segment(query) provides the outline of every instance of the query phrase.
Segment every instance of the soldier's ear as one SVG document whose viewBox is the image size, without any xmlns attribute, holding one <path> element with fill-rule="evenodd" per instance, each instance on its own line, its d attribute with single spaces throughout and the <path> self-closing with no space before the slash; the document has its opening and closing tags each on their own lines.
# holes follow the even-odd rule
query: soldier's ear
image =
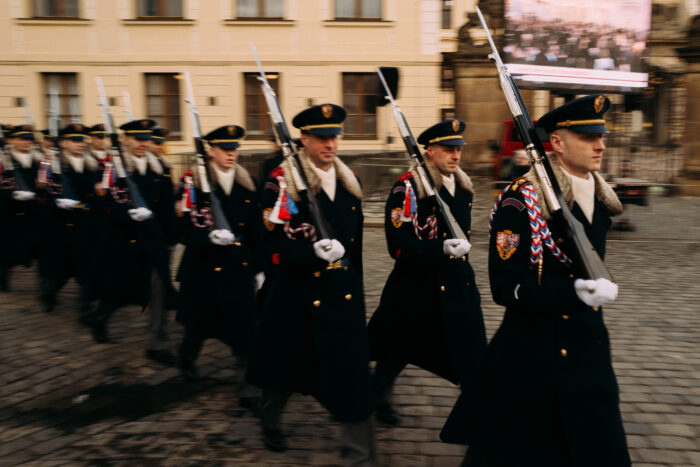
<svg viewBox="0 0 700 467">
<path fill-rule="evenodd" d="M 556 131 L 550 134 L 550 142 L 552 146 L 552 149 L 556 152 L 562 152 L 562 145 L 564 141 L 564 139 L 561 134 L 557 131 Z"/>
</svg>

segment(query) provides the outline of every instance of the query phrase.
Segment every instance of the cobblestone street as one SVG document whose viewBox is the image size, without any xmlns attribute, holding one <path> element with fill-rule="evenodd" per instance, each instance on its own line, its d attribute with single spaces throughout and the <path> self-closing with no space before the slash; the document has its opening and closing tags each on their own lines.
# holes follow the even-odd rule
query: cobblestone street
<svg viewBox="0 0 700 467">
<path fill-rule="evenodd" d="M 175 368 L 162 367 L 145 358 L 147 315 L 133 307 L 118 311 L 110 323 L 111 344 L 95 344 L 87 331 L 77 323 L 77 289 L 72 281 L 61 294 L 59 307 L 51 314 L 42 314 L 38 306 L 36 269 L 15 269 L 10 292 L 0 296 L 0 465 L 15 465 L 29 462 L 35 465 L 339 465 L 338 426 L 313 398 L 294 395 L 283 418 L 290 450 L 275 454 L 264 449 L 260 429 L 254 414 L 238 406 L 239 377 L 227 346 L 208 340 L 198 363 L 202 380 L 188 384 L 181 381 Z M 637 230 L 610 232 L 606 262 L 621 290 L 618 299 L 604 309 L 612 344 L 614 365 L 621 391 L 621 407 L 634 466 L 700 466 L 700 198 L 654 196 L 649 207 L 632 206 L 627 215 Z M 458 466 L 465 448 L 440 442 L 437 435 L 459 392 L 452 384 L 411 366 L 398 379 L 394 399 L 402 418 L 399 427 L 376 427 L 377 446 L 382 466 Z M 474 210 L 471 262 L 476 272 L 489 337 L 497 330 L 503 311 L 491 301 L 486 268 L 488 215 L 493 200 L 486 182 L 480 181 Z M 386 251 L 383 228 L 368 227 L 365 232 L 365 284 L 368 315 L 375 309 L 392 262 Z M 181 326 L 176 323 L 170 325 L 173 350 L 180 340 Z"/>
</svg>

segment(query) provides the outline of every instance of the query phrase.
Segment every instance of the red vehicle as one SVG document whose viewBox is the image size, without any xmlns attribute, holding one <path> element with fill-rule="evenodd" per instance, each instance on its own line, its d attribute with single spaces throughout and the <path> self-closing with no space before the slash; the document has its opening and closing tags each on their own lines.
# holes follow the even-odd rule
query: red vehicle
<svg viewBox="0 0 700 467">
<path fill-rule="evenodd" d="M 493 161 L 493 175 L 495 180 L 505 180 L 505 175 L 502 170 L 510 163 L 513 156 L 517 151 L 524 151 L 524 145 L 520 140 L 512 120 L 503 121 L 503 130 L 499 150 Z M 548 140 L 543 140 L 543 146 L 546 152 L 552 151 L 551 145 Z"/>
</svg>

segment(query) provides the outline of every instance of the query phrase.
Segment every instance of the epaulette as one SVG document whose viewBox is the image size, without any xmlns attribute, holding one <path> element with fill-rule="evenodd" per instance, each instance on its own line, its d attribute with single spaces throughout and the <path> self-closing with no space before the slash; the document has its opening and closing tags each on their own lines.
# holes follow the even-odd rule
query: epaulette
<svg viewBox="0 0 700 467">
<path fill-rule="evenodd" d="M 406 180 L 409 180 L 413 178 L 413 175 L 409 172 L 407 172 L 400 176 L 398 180 L 402 182 Z"/>
<path fill-rule="evenodd" d="M 517 178 L 511 183 L 509 187 L 510 191 L 520 192 L 521 188 L 529 181 L 523 176 L 518 178 Z"/>
</svg>

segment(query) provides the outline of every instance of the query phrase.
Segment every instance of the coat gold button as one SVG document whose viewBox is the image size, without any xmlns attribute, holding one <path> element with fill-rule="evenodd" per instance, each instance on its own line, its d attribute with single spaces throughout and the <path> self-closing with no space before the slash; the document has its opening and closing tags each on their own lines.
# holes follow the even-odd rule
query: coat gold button
<svg viewBox="0 0 700 467">
<path fill-rule="evenodd" d="M 26 214 L 23 212 L 17 212 L 16 215 L 18 216 L 22 216 Z"/>
<path fill-rule="evenodd" d="M 559 244 L 560 244 L 564 243 L 564 239 L 560 237 L 561 238 L 558 238 L 556 243 Z"/>
<path fill-rule="evenodd" d="M 248 262 L 245 262 L 245 261 L 240 264 L 244 267 L 248 266 Z"/>
<path fill-rule="evenodd" d="M 563 348 L 560 352 L 561 352 L 562 357 L 567 357 L 568 352 L 567 351 L 567 350 Z"/>
<path fill-rule="evenodd" d="M 321 276 L 321 272 L 319 271 L 317 271 L 313 273 L 313 276 L 317 278 Z"/>
<path fill-rule="evenodd" d="M 239 221 L 238 226 L 243 226 L 246 224 L 244 222 L 240 222 Z"/>
<path fill-rule="evenodd" d="M 356 209 L 356 206 L 352 206 L 351 209 L 353 211 L 357 210 Z"/>
<path fill-rule="evenodd" d="M 350 238 L 350 240 L 349 240 L 351 243 L 355 241 L 355 238 Z"/>
<path fill-rule="evenodd" d="M 564 320 L 568 320 L 569 319 L 569 315 L 565 314 L 563 314 L 562 317 Z"/>
<path fill-rule="evenodd" d="M 466 256 L 462 256 L 462 261 L 466 262 Z"/>
<path fill-rule="evenodd" d="M 471 234 L 471 230 L 468 230 L 467 233 L 467 235 L 470 235 Z"/>
<path fill-rule="evenodd" d="M 313 306 L 316 307 L 320 307 L 321 303 L 321 301 L 320 300 L 316 300 L 313 302 Z"/>
<path fill-rule="evenodd" d="M 471 284 L 470 281 L 467 281 L 466 284 L 468 286 L 472 285 Z"/>
<path fill-rule="evenodd" d="M 572 274 L 570 274 L 569 277 L 572 278 L 575 276 Z"/>
<path fill-rule="evenodd" d="M 137 241 L 135 239 L 131 239 L 133 240 L 130 240 L 131 245 L 132 244 L 136 244 Z"/>
<path fill-rule="evenodd" d="M 597 312 L 599 311 L 599 307 L 595 306 L 597 307 L 593 307 L 593 310 Z"/>
<path fill-rule="evenodd" d="M 472 207 L 472 203 L 470 203 L 472 202 L 468 203 L 468 207 Z"/>
<path fill-rule="evenodd" d="M 65 223 L 66 227 L 72 227 L 75 225 L 71 223 L 66 223 L 66 225 Z"/>
<path fill-rule="evenodd" d="M 440 290 L 444 292 L 446 289 L 444 285 L 443 284 L 440 288 Z"/>
<path fill-rule="evenodd" d="M 214 271 L 217 272 L 221 272 L 222 270 L 222 268 L 221 267 L 218 267 L 214 268 Z"/>
<path fill-rule="evenodd" d="M 243 201 L 247 204 L 251 203 L 251 200 L 247 199 L 246 199 Z"/>
<path fill-rule="evenodd" d="M 234 242 L 232 243 L 235 247 L 236 246 L 240 247 L 241 245 L 241 243 L 239 242 Z"/>
<path fill-rule="evenodd" d="M 447 237 L 447 233 L 443 233 L 442 235 L 444 239 L 445 238 Z"/>
<path fill-rule="evenodd" d="M 352 296 L 351 294 L 347 294 L 346 296 L 345 294 L 345 300 L 347 301 L 351 300 Z"/>
</svg>

